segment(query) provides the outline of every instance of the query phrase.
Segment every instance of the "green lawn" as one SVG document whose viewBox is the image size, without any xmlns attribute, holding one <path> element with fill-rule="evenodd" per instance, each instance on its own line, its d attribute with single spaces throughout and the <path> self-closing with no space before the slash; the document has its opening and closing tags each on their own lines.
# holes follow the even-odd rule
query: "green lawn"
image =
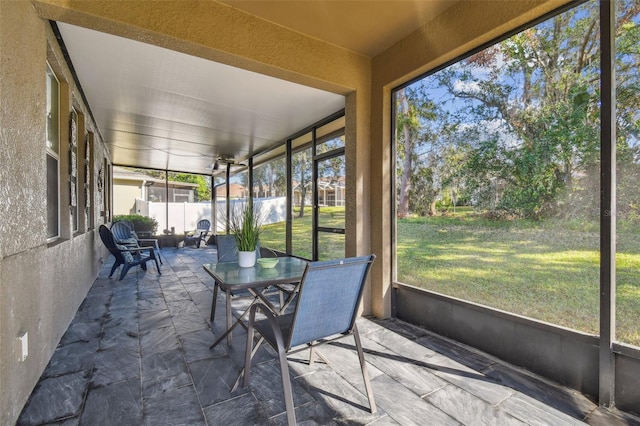
<svg viewBox="0 0 640 426">
<path fill-rule="evenodd" d="M 545 222 L 515 221 L 490 221 L 474 215 L 467 209 L 458 209 L 457 213 L 444 216 L 398 220 L 397 228 L 398 254 L 398 281 L 412 285 L 577 330 L 598 334 L 599 312 L 599 232 L 597 223 L 549 221 Z M 633 227 L 618 226 L 617 283 L 617 340 L 640 346 L 640 232 Z M 295 218 L 293 228 L 294 253 L 306 257 L 311 256 L 311 215 L 309 210 L 303 218 Z M 266 246 L 279 247 L 284 239 L 284 224 L 267 225 L 261 240 Z M 340 246 L 322 239 L 320 251 L 334 257 L 343 256 Z M 338 224 L 345 219 L 324 210 L 321 221 Z"/>
<path fill-rule="evenodd" d="M 398 281 L 551 323 L 591 333 L 598 334 L 599 318 L 599 235 L 597 224 L 571 223 L 557 221 L 537 222 L 519 221 L 505 222 L 488 220 L 463 212 L 453 216 L 398 220 Z M 618 232 L 617 279 L 617 336 L 619 340 L 640 346 L 640 235 L 636 233 L 624 233 Z"/>
<path fill-rule="evenodd" d="M 311 240 L 312 232 L 312 212 L 309 206 L 302 217 L 299 217 L 299 209 L 294 207 L 294 214 L 292 238 L 293 254 L 306 258 L 312 258 L 312 252 Z M 340 234 L 321 233 L 319 244 L 319 251 L 322 257 L 320 260 L 344 257 L 344 235 Z M 261 244 L 284 251 L 285 231 L 285 226 L 284 222 L 273 224 L 265 225 L 263 233 L 261 237 Z M 319 221 L 322 226 L 329 227 L 344 228 L 344 207 L 322 207 L 319 216 Z"/>
</svg>

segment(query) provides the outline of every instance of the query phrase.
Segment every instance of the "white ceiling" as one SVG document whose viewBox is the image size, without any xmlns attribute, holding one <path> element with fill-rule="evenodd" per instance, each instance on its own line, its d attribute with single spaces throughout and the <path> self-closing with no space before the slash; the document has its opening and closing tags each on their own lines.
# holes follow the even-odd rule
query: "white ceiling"
<svg viewBox="0 0 640 426">
<path fill-rule="evenodd" d="M 81 85 L 101 133 L 111 147 L 114 164 L 211 174 L 211 165 L 219 157 L 241 161 L 344 107 L 344 97 L 147 44 L 62 23 L 57 24 Z"/>
<path fill-rule="evenodd" d="M 281 80 L 151 45 L 59 22 L 58 27 L 79 81 L 102 136 L 110 147 L 115 164 L 121 165 L 210 174 L 212 165 L 218 157 L 242 162 L 253 154 L 275 145 L 291 135 L 345 107 L 343 96 Z M 309 1 L 249 0 L 222 1 L 243 11 L 322 40 L 369 56 L 379 53 L 458 1 L 454 0 Z"/>
</svg>

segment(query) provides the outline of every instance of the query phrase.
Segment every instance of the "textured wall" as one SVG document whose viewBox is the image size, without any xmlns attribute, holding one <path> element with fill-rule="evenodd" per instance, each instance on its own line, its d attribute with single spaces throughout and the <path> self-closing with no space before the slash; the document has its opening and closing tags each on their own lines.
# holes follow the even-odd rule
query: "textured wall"
<svg viewBox="0 0 640 426">
<path fill-rule="evenodd" d="M 27 3 L 2 1 L 0 5 L 0 122 L 0 278 L 0 389 L 3 389 L 0 405 L 1 410 L 0 424 L 12 424 L 38 377 L 45 359 L 36 354 L 21 365 L 17 363 L 16 339 L 21 329 L 35 323 L 22 314 L 30 311 L 34 312 L 35 297 L 29 295 L 30 283 L 43 282 L 41 271 L 19 261 L 32 255 L 34 259 L 41 258 L 45 250 L 42 246 L 46 237 L 46 189 L 44 131 L 45 85 L 43 60 L 46 56 L 46 49 L 44 28 Z M 28 364 L 34 364 L 37 368 L 28 368 Z M 12 100 L 23 99 L 20 103 Z"/>
<path fill-rule="evenodd" d="M 104 251 L 91 230 L 71 236 L 68 209 L 61 207 L 61 217 L 66 219 L 62 225 L 62 239 L 52 245 L 46 243 L 46 212 L 45 96 L 46 92 L 45 71 L 47 57 L 59 58 L 58 68 L 62 78 L 70 81 L 71 93 L 63 99 L 81 99 L 69 75 L 48 22 L 39 19 L 31 3 L 27 1 L 0 1 L 0 181 L 0 390 L 0 425 L 13 424 L 90 286 L 95 279 Z M 23 362 L 18 361 L 18 335 L 26 331 L 29 335 L 29 357 Z M 98 142 L 94 153 L 100 158 L 105 154 Z M 61 154 L 61 167 L 66 167 L 66 156 Z M 54 48 L 47 50 L 48 39 Z M 63 182 L 60 191 L 68 190 Z"/>
<path fill-rule="evenodd" d="M 2 101 L 0 105 L 1 140 L 0 159 L 0 200 L 0 258 L 12 255 L 42 243 L 41 235 L 46 234 L 46 177 L 44 134 L 45 85 L 43 60 L 46 56 L 46 45 L 44 41 L 44 27 L 27 6 L 27 13 L 20 13 L 26 6 L 17 2 L 1 2 L 0 7 L 0 54 L 2 78 L 0 82 L 0 93 Z M 38 185 L 29 184 L 38 181 L 44 184 Z M 13 102 L 21 98 L 25 102 Z M 33 31 L 23 31 L 28 27 Z"/>
</svg>

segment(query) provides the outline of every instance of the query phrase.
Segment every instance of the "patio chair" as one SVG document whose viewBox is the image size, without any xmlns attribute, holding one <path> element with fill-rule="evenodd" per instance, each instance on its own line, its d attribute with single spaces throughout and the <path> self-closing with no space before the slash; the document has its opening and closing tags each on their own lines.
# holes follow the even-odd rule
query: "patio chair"
<svg viewBox="0 0 640 426">
<path fill-rule="evenodd" d="M 147 270 L 146 261 L 154 260 L 158 273 L 161 274 L 160 268 L 153 247 L 129 247 L 117 243 L 113 233 L 109 228 L 104 225 L 100 225 L 99 230 L 100 237 L 110 253 L 114 255 L 115 261 L 109 275 L 109 279 L 118 267 L 122 264 L 122 269 L 119 280 L 124 278 L 130 268 L 140 265 L 143 270 Z M 144 254 L 148 251 L 148 255 Z"/>
<path fill-rule="evenodd" d="M 129 248 L 146 247 L 152 247 L 156 252 L 157 258 L 160 262 L 162 264 L 159 247 L 157 239 L 140 239 L 135 231 L 133 224 L 129 221 L 124 220 L 116 222 L 111 225 L 111 231 L 113 234 L 117 244 L 123 245 Z"/>
<path fill-rule="evenodd" d="M 202 241 L 207 242 L 207 238 L 211 225 L 209 220 L 203 219 L 197 223 L 196 230 L 194 230 L 192 234 L 186 233 L 184 241 L 184 245 L 194 244 L 199 249 Z"/>
<path fill-rule="evenodd" d="M 237 262 L 238 258 L 238 253 L 234 235 L 216 235 L 216 244 L 217 248 L 216 252 L 217 258 L 217 262 Z M 219 284 L 217 281 L 214 281 L 214 286 L 211 311 L 210 316 L 210 322 L 214 321 Z M 231 325 L 231 304 L 232 294 L 230 291 L 226 291 L 226 302 L 227 330 Z"/>
<path fill-rule="evenodd" d="M 160 253 L 160 249 L 158 239 L 154 238 L 140 238 L 137 232 L 136 232 L 134 224 L 128 220 L 123 220 L 119 222 L 126 224 L 130 228 L 131 232 L 131 236 L 135 238 L 141 247 L 153 246 L 155 248 L 158 259 L 160 262 L 160 264 L 163 264 L 162 259 Z"/>
<path fill-rule="evenodd" d="M 216 250 L 218 262 L 238 262 L 238 252 L 234 235 L 217 235 L 216 240 L 217 250 Z M 246 291 L 239 293 L 232 292 L 229 290 L 225 290 L 226 296 L 226 319 L 227 331 L 232 325 L 232 316 L 231 303 L 233 298 L 238 296 L 247 297 L 253 297 Z M 210 321 L 213 322 L 214 320 L 218 290 L 220 286 L 216 280 L 214 286 L 211 312 L 210 317 Z M 230 344 L 231 338 L 231 333 L 228 334 L 228 341 Z"/>
<path fill-rule="evenodd" d="M 122 245 L 132 248 L 139 247 L 138 241 L 132 234 L 131 230 L 129 226 L 122 222 L 115 222 L 111 224 L 111 231 L 115 239 L 116 243 Z"/>
<path fill-rule="evenodd" d="M 278 316 L 274 315 L 266 305 L 259 303 L 253 305 L 249 315 L 243 384 L 244 388 L 249 385 L 251 360 L 254 354 L 253 345 L 254 330 L 258 331 L 261 335 L 278 353 L 282 379 L 287 416 L 289 425 L 295 425 L 295 413 L 286 355 L 310 348 L 309 364 L 312 364 L 316 354 L 326 362 L 325 358 L 315 351 L 315 347 L 350 335 L 354 336 L 355 343 L 370 409 L 373 414 L 376 410 L 374 398 L 366 367 L 362 346 L 355 322 L 359 305 L 367 275 L 376 255 L 309 263 L 301 282 L 294 312 Z M 266 318 L 256 320 L 256 314 L 259 310 Z"/>
</svg>

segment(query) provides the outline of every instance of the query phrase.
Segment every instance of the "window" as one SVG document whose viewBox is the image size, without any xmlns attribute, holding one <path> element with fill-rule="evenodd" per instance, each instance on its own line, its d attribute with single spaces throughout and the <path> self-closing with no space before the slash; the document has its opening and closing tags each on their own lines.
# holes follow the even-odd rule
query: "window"
<svg viewBox="0 0 640 426">
<path fill-rule="evenodd" d="M 291 184 L 293 197 L 291 205 L 292 229 L 291 239 L 292 243 L 292 254 L 309 259 L 313 259 L 313 238 L 314 232 L 312 220 L 313 216 L 313 153 L 311 144 L 313 140 L 312 133 L 308 133 L 293 140 L 292 145 L 293 152 L 291 156 L 292 172 L 292 179 Z"/>
<path fill-rule="evenodd" d="M 640 114 L 637 107 L 640 101 L 640 93 L 638 89 L 640 70 L 640 12 L 621 0 L 618 10 L 616 36 L 616 72 L 618 84 L 616 88 L 617 134 L 617 224 L 616 281 L 616 337 L 622 342 L 640 346 L 640 231 L 640 188 L 638 184 L 640 179 Z"/>
<path fill-rule="evenodd" d="M 70 199 L 69 201 L 72 227 L 72 232 L 76 233 L 79 227 L 78 206 L 78 115 L 74 109 L 71 113 L 70 120 L 70 132 L 69 155 L 69 183 Z"/>
<path fill-rule="evenodd" d="M 555 16 L 395 91 L 396 185 L 396 281 L 539 320 L 590 333 L 599 332 L 599 75 L 598 2 L 589 2 Z M 640 278 L 636 267 L 635 282 Z"/>
<path fill-rule="evenodd" d="M 59 208 L 59 111 L 59 83 L 48 63 L 46 69 L 46 135 L 47 199 L 47 239 L 52 240 L 59 237 L 60 233 Z"/>
<path fill-rule="evenodd" d="M 94 136 L 92 132 L 88 132 L 85 139 L 84 156 L 84 165 L 83 180 L 84 190 L 85 212 L 85 222 L 88 229 L 94 229 L 93 197 L 94 192 L 93 189 L 93 157 L 92 148 Z"/>
<path fill-rule="evenodd" d="M 261 244 L 269 248 L 283 252 L 286 252 L 286 221 L 287 217 L 286 210 L 286 189 L 287 184 L 286 173 L 286 162 L 284 156 L 281 156 L 254 167 L 253 178 L 253 189 L 254 205 L 262 211 L 263 227 L 263 233 L 261 236 Z"/>
</svg>

